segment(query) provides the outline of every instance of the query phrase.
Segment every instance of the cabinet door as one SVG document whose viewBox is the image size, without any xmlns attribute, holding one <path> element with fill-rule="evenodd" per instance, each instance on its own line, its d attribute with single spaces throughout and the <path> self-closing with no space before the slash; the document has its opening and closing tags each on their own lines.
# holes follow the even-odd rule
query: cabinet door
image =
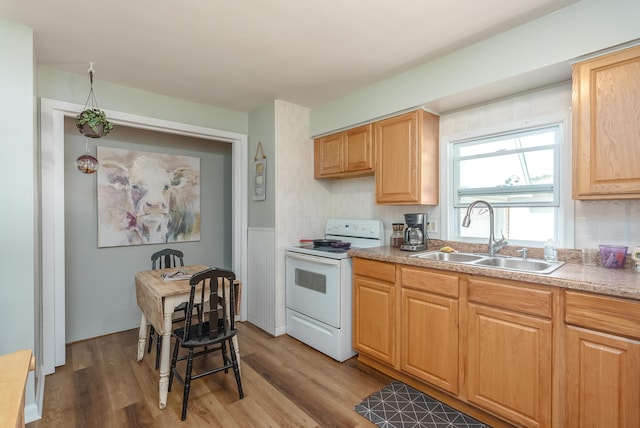
<svg viewBox="0 0 640 428">
<path fill-rule="evenodd" d="M 372 124 L 362 126 L 344 131 L 344 172 L 370 172 L 372 175 L 374 171 L 373 152 L 372 147 L 373 143 L 372 138 Z"/>
<path fill-rule="evenodd" d="M 567 402 L 567 427 L 640 427 L 640 342 L 576 327 L 568 326 L 566 330 L 567 356 L 567 388 L 566 392 Z"/>
<path fill-rule="evenodd" d="M 402 288 L 401 369 L 410 374 L 452 393 L 458 395 L 458 300 L 426 292 Z"/>
<path fill-rule="evenodd" d="M 374 123 L 374 134 L 376 157 L 376 202 L 380 204 L 393 204 L 397 205 L 412 204 L 437 205 L 438 201 L 438 146 L 439 120 L 437 116 L 422 110 L 419 110 L 382 120 Z"/>
<path fill-rule="evenodd" d="M 343 133 L 338 133 L 319 138 L 314 141 L 314 175 L 316 179 L 341 173 L 343 170 Z"/>
<path fill-rule="evenodd" d="M 469 401 L 476 404 L 521 426 L 534 427 L 547 427 L 551 425 L 552 333 L 552 321 L 535 317 L 475 304 L 468 304 L 468 367 L 467 392 Z"/>
<path fill-rule="evenodd" d="M 573 195 L 574 199 L 623 199 L 640 197 L 640 153 L 638 149 L 640 142 L 640 46 L 596 58 L 573 65 Z"/>
<path fill-rule="evenodd" d="M 395 365 L 396 359 L 395 344 L 396 340 L 395 329 L 396 322 L 395 309 L 396 302 L 395 291 L 396 284 L 354 274 L 353 348 L 389 365 Z M 393 265 L 387 265 L 394 269 Z"/>
<path fill-rule="evenodd" d="M 416 111 L 380 121 L 375 123 L 375 136 L 377 157 L 376 178 L 376 198 L 378 203 L 391 202 L 402 203 L 417 202 L 419 196 L 418 169 L 420 159 L 418 149 L 418 115 Z"/>
<path fill-rule="evenodd" d="M 354 257 L 353 262 L 353 348 L 378 360 L 393 366 L 396 362 L 396 268 L 394 264 Z"/>
</svg>

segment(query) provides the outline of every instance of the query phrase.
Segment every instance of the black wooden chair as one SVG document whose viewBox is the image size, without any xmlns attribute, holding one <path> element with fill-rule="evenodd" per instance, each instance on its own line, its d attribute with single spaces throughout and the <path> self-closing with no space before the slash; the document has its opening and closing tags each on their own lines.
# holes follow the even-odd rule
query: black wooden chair
<svg viewBox="0 0 640 428">
<path fill-rule="evenodd" d="M 213 268 L 194 274 L 190 280 L 191 290 L 185 319 L 184 326 L 174 330 L 173 335 L 177 340 L 174 346 L 168 390 L 171 391 L 174 376 L 184 385 L 182 412 L 181 419 L 185 421 L 191 381 L 224 370 L 227 374 L 229 368 L 233 368 L 240 399 L 244 397 L 241 382 L 239 364 L 237 360 L 233 339 L 237 334 L 235 327 L 235 273 L 217 268 Z M 199 369 L 197 374 L 193 374 L 193 359 L 220 350 L 222 354 L 222 364 L 205 371 L 203 363 L 198 364 Z M 184 377 L 178 372 L 177 363 L 187 359 Z M 207 299 L 209 303 L 204 310 L 198 310 Z M 218 362 L 218 359 L 208 358 L 206 364 Z M 188 352 L 180 356 L 178 355 L 181 348 L 186 348 Z M 193 322 L 194 307 L 197 313 L 197 322 Z"/>
<path fill-rule="evenodd" d="M 175 268 L 173 267 L 184 266 L 184 255 L 182 251 L 173 249 L 164 249 L 151 255 L 152 269 Z M 152 342 L 156 342 L 156 350 L 155 369 L 159 370 L 159 358 L 162 342 L 162 336 L 158 333 L 156 333 L 155 328 L 151 325 L 149 334 L 148 353 L 151 351 L 152 346 Z M 175 307 L 174 312 L 178 313 L 182 312 L 182 316 L 174 317 L 173 321 L 174 323 L 183 321 L 186 314 L 187 303 L 185 302 Z"/>
</svg>

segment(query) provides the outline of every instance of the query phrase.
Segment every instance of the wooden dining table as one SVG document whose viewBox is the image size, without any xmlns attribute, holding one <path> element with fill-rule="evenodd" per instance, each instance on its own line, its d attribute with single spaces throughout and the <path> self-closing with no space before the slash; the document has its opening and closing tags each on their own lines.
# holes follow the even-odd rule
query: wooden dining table
<svg viewBox="0 0 640 428">
<path fill-rule="evenodd" d="M 162 274 L 179 270 L 194 273 L 210 268 L 204 265 L 189 265 L 183 267 L 151 270 L 138 272 L 135 276 L 136 296 L 137 303 L 141 311 L 141 316 L 137 354 L 137 361 L 141 361 L 145 355 L 148 323 L 152 325 L 157 332 L 162 335 L 162 343 L 160 357 L 159 397 L 159 409 L 165 409 L 167 401 L 170 366 L 170 349 L 174 308 L 181 303 L 188 302 L 191 288 L 189 279 L 168 281 L 163 280 Z M 236 315 L 241 293 L 241 283 L 236 279 L 235 284 L 235 301 Z M 240 354 L 236 335 L 233 339 L 238 362 L 240 365 Z M 226 294 L 227 317 L 229 315 L 230 294 L 227 289 Z"/>
</svg>

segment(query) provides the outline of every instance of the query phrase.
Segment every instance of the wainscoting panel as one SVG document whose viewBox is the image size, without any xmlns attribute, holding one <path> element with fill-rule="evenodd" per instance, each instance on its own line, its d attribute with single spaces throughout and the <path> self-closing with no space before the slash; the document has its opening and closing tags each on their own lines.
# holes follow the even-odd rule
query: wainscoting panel
<svg viewBox="0 0 640 428">
<path fill-rule="evenodd" d="M 248 321 L 275 336 L 276 310 L 275 269 L 275 230 L 271 228 L 248 228 L 248 259 L 247 284 L 245 295 L 247 302 L 247 317 Z"/>
</svg>

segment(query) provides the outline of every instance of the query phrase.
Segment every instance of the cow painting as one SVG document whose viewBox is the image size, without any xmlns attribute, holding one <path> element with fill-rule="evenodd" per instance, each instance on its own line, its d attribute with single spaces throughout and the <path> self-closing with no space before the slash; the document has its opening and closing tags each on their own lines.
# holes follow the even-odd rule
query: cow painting
<svg viewBox="0 0 640 428">
<path fill-rule="evenodd" d="M 105 247 L 162 243 L 185 241 L 195 241 L 200 239 L 200 188 L 199 184 L 200 170 L 199 158 L 102 147 L 98 147 L 97 152 L 100 165 L 97 173 L 98 215 L 98 247 Z"/>
</svg>

